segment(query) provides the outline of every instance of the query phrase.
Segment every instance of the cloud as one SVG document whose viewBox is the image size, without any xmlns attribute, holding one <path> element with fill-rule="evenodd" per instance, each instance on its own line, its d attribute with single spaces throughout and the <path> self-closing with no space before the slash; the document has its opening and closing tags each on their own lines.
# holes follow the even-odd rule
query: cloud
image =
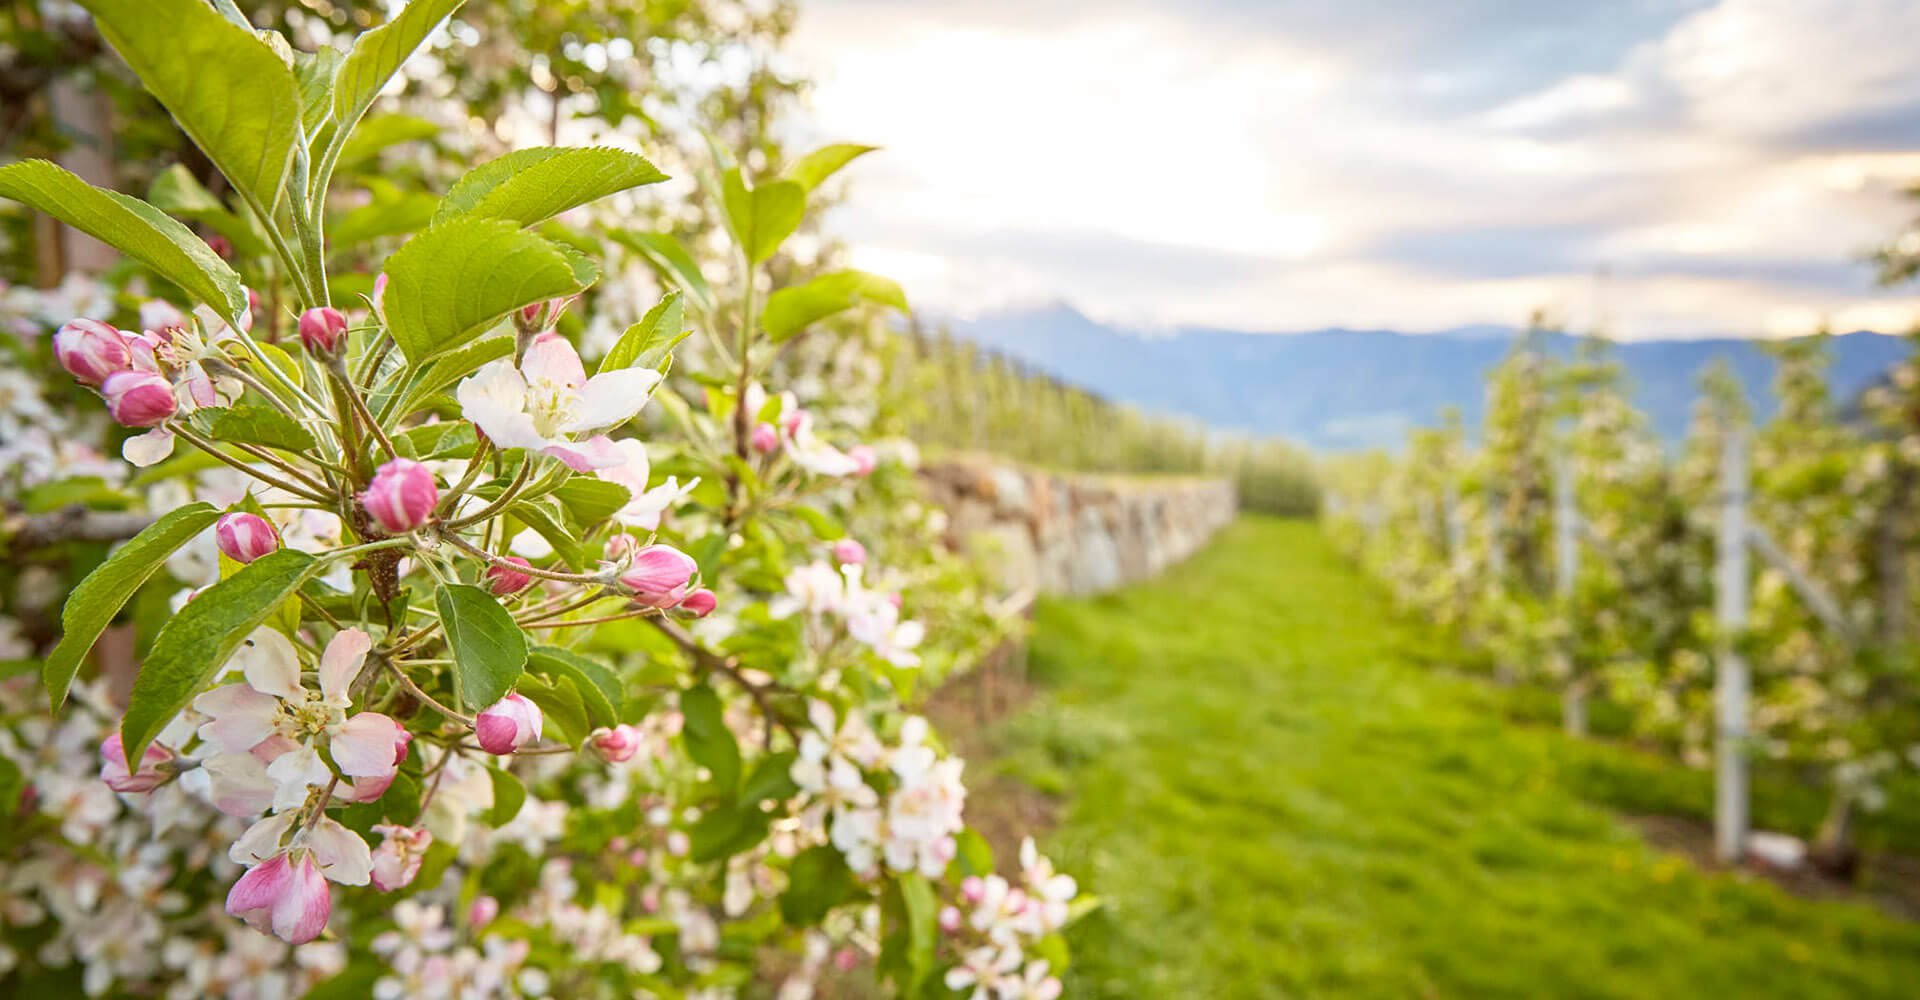
<svg viewBox="0 0 1920 1000">
<path fill-rule="evenodd" d="M 879 142 L 886 150 L 855 167 L 856 202 L 834 222 L 863 264 L 892 266 L 919 302 L 953 313 L 1065 297 L 1095 315 L 1136 325 L 1197 323 L 1259 329 L 1374 325 L 1418 329 L 1521 319 L 1534 306 L 1595 310 L 1622 335 L 1757 332 L 1844 314 L 1904 328 L 1907 297 L 1873 289 L 1859 256 L 1907 217 L 1896 193 L 1920 168 L 1920 67 L 1906 52 L 1920 25 L 1920 5 L 1882 0 L 1642 0 L 1624 3 L 1387 3 L 1120 0 L 1110 3 L 814 0 L 804 8 L 795 49 L 816 76 L 814 137 Z M 1599 271 L 1613 274 L 1603 305 L 1591 291 Z"/>
</svg>

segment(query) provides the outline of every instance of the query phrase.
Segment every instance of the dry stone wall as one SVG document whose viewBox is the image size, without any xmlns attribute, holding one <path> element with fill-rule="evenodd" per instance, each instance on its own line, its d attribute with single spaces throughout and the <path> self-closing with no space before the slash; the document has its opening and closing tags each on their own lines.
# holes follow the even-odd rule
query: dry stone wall
<svg viewBox="0 0 1920 1000">
<path fill-rule="evenodd" d="M 1008 593 L 1095 594 L 1152 576 L 1193 553 L 1236 516 L 1237 501 L 1232 482 L 1224 479 L 1123 477 L 1045 473 L 986 459 L 955 458 L 927 464 L 919 474 L 928 497 L 946 510 L 948 543 L 978 558 Z"/>
</svg>

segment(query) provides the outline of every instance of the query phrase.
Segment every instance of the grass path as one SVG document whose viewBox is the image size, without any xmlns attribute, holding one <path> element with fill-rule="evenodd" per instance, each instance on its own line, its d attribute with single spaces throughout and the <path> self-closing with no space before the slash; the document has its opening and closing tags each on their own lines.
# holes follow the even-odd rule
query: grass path
<svg viewBox="0 0 1920 1000">
<path fill-rule="evenodd" d="M 1761 881 L 1699 871 L 1683 859 L 1653 850 L 1587 792 L 1598 783 L 1659 784 L 1664 767 L 1575 746 L 1552 730 L 1507 722 L 1492 688 L 1417 665 L 1432 639 L 1390 617 L 1383 596 L 1339 559 L 1311 524 L 1244 519 L 1201 555 L 1150 584 L 1099 599 L 1046 601 L 1039 609 L 1031 661 L 1041 695 L 992 734 L 998 758 L 977 763 L 1062 797 L 1061 822 L 1046 844 L 1106 905 L 1075 928 L 1070 997 L 1229 998 L 1281 996 L 1718 998 L 1920 996 L 1920 928 L 1859 904 L 1800 901 Z"/>
</svg>

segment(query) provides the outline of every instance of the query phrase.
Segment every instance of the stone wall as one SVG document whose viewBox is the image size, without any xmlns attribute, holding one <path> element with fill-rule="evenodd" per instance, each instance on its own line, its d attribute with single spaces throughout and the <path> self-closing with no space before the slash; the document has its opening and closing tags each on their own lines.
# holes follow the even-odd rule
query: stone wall
<svg viewBox="0 0 1920 1000">
<path fill-rule="evenodd" d="M 1235 517 L 1237 504 L 1232 482 L 1217 479 L 1119 477 L 1044 473 L 979 458 L 951 458 L 927 464 L 919 475 L 928 497 L 947 511 L 949 543 L 981 559 L 1007 591 L 1089 595 L 1147 578 L 1188 557 Z"/>
</svg>

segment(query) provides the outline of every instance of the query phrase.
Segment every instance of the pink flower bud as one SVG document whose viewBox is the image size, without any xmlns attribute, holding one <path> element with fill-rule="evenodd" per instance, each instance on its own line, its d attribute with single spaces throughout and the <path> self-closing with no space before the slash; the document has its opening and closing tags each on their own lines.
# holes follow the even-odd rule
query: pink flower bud
<svg viewBox="0 0 1920 1000">
<path fill-rule="evenodd" d="M 770 423 L 764 423 L 755 424 L 750 434 L 749 443 L 753 451 L 760 454 L 767 454 L 776 450 L 780 444 L 780 438 L 779 431 Z"/>
<path fill-rule="evenodd" d="M 961 898 L 969 905 L 978 905 L 986 896 L 986 885 L 983 879 L 977 876 L 968 876 L 962 880 L 960 888 Z"/>
<path fill-rule="evenodd" d="M 842 972 L 851 972 L 859 966 L 860 954 L 858 950 L 850 946 L 843 947 L 834 953 L 833 960 L 836 969 Z"/>
<path fill-rule="evenodd" d="M 314 939 L 323 931 L 330 915 L 330 895 L 326 880 L 310 852 L 295 851 L 276 855 L 247 870 L 232 887 L 226 901 L 226 909 L 229 914 L 243 918 L 258 929 L 268 930 L 288 943 L 303 944 Z"/>
<path fill-rule="evenodd" d="M 388 282 L 388 275 L 383 272 L 375 277 L 371 295 L 369 300 L 372 312 L 384 323 L 384 295 Z"/>
<path fill-rule="evenodd" d="M 176 403 L 172 387 L 166 379 L 155 373 L 128 370 L 115 372 L 107 376 L 101 386 L 111 417 L 123 426 L 144 428 L 156 426 L 175 414 Z"/>
<path fill-rule="evenodd" d="M 706 588 L 700 588 L 689 593 L 679 606 L 680 610 L 691 613 L 694 618 L 704 618 L 717 608 L 717 597 L 714 592 Z"/>
<path fill-rule="evenodd" d="M 603 727 L 594 730 L 590 736 L 590 742 L 593 748 L 602 758 L 611 763 L 625 762 L 635 756 L 641 747 L 641 735 L 639 730 L 630 725 L 622 723 L 610 729 Z"/>
<path fill-rule="evenodd" d="M 174 777 L 173 752 L 157 743 L 151 743 L 144 751 L 137 771 L 128 771 L 121 734 L 117 730 L 105 739 L 100 748 L 102 763 L 100 777 L 113 791 L 127 793 L 149 792 Z"/>
<path fill-rule="evenodd" d="M 845 538 L 836 542 L 832 548 L 833 558 L 840 564 L 844 566 L 856 566 L 863 565 L 867 558 L 867 553 L 864 547 L 859 541 L 849 538 Z"/>
<path fill-rule="evenodd" d="M 489 565 L 484 574 L 486 585 L 490 592 L 496 596 L 508 596 L 524 590 L 534 582 L 531 575 L 497 563 Z M 508 556 L 505 561 L 521 566 L 530 566 L 529 561 L 522 557 Z"/>
<path fill-rule="evenodd" d="M 433 842 L 433 835 L 426 829 L 384 824 L 378 824 L 371 828 L 373 832 L 381 834 L 385 840 L 372 853 L 371 883 L 378 890 L 389 893 L 412 883 L 421 869 L 426 852 Z"/>
<path fill-rule="evenodd" d="M 522 695 L 510 693 L 492 706 L 479 713 L 475 720 L 475 733 L 482 750 L 497 755 L 509 755 L 540 738 L 542 727 L 542 715 L 538 706 Z"/>
<path fill-rule="evenodd" d="M 942 931 L 950 934 L 959 930 L 962 924 L 962 915 L 959 909 L 953 906 L 945 906 L 940 912 L 938 918 L 938 925 Z"/>
<path fill-rule="evenodd" d="M 249 563 L 280 548 L 281 540 L 271 523 L 258 515 L 244 512 L 233 512 L 221 516 L 216 523 L 215 532 L 219 550 L 229 558 L 240 563 Z"/>
<path fill-rule="evenodd" d="M 52 343 L 56 360 L 70 374 L 83 383 L 98 387 L 114 372 L 127 370 L 131 365 L 131 357 L 126 338 L 121 332 L 106 323 L 83 318 L 73 320 L 64 325 L 55 333 Z"/>
<path fill-rule="evenodd" d="M 299 336 L 306 349 L 317 357 L 328 359 L 335 357 L 343 347 L 347 336 L 348 324 L 345 316 L 335 308 L 322 306 L 307 309 L 300 315 L 297 327 Z"/>
<path fill-rule="evenodd" d="M 470 929 L 477 930 L 492 922 L 500 913 L 500 905 L 497 899 L 489 895 L 483 895 L 475 898 L 470 905 L 467 912 L 467 922 Z"/>
<path fill-rule="evenodd" d="M 870 475 L 877 466 L 877 454 L 873 448 L 865 444 L 853 445 L 847 451 L 847 455 L 855 464 L 855 475 L 862 477 Z"/>
<path fill-rule="evenodd" d="M 516 328 L 529 334 L 549 330 L 556 324 L 568 305 L 568 298 L 556 298 L 523 306 L 515 315 Z"/>
<path fill-rule="evenodd" d="M 643 547 L 634 553 L 630 567 L 619 579 L 632 592 L 634 604 L 666 610 L 678 605 L 688 596 L 687 588 L 698 567 L 691 557 L 669 545 L 656 544 Z"/>
<path fill-rule="evenodd" d="M 782 414 L 781 421 L 782 426 L 787 435 L 796 436 L 810 421 L 810 415 L 803 409 L 795 407 Z"/>
<path fill-rule="evenodd" d="M 391 535 L 404 534 L 425 525 L 430 518 L 439 498 L 438 488 L 432 473 L 421 463 L 405 458 L 395 458 L 379 467 L 361 499 L 368 513 L 383 531 Z"/>
<path fill-rule="evenodd" d="M 206 236 L 205 243 L 217 255 L 223 259 L 231 260 L 234 253 L 234 248 L 230 240 L 217 234 Z"/>
</svg>

